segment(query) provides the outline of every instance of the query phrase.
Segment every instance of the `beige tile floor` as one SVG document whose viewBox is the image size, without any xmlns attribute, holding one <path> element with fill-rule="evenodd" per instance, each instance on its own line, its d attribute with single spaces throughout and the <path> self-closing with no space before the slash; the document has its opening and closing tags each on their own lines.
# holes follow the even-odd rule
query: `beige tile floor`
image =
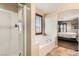
<svg viewBox="0 0 79 59">
<path fill-rule="evenodd" d="M 49 56 L 77 56 L 78 54 L 78 52 L 73 50 L 62 47 L 59 47 L 51 51 L 48 55 Z"/>
</svg>

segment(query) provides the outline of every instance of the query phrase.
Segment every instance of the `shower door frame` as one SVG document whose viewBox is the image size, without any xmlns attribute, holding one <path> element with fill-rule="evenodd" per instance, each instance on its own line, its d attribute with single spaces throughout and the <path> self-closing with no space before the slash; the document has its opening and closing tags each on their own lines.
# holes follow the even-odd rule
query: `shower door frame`
<svg viewBox="0 0 79 59">
<path fill-rule="evenodd" d="M 23 30 L 23 49 L 22 53 L 23 51 L 23 56 L 26 56 L 26 8 L 27 6 L 26 5 L 18 4 L 18 9 L 20 7 L 22 11 L 22 15 L 19 16 L 22 16 L 23 24 L 22 22 L 23 26 L 23 28 L 22 26 Z M 19 10 L 18 13 L 19 15 Z"/>
</svg>

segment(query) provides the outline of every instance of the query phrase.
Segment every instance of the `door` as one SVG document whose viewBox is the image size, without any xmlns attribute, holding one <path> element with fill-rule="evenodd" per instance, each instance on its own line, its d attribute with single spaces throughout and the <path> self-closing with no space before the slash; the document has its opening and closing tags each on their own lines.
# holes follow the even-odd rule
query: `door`
<svg viewBox="0 0 79 59">
<path fill-rule="evenodd" d="M 0 9 L 0 57 L 2 55 L 3 56 L 16 55 L 21 55 L 22 51 L 22 41 L 23 39 L 22 34 L 22 30 L 21 32 L 22 27 L 21 24 L 22 26 L 22 22 L 23 21 L 19 20 L 17 13 L 10 11 L 2 9 Z M 21 49 L 18 47 L 21 46 Z M 21 27 L 20 28 L 20 26 L 21 26 Z M 19 44 L 20 44 L 20 45 L 19 46 Z"/>
</svg>

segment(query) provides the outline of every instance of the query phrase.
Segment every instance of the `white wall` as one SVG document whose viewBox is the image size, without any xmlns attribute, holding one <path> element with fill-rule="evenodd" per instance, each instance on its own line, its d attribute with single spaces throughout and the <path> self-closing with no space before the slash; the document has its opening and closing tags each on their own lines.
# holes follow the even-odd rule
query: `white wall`
<svg viewBox="0 0 79 59">
<path fill-rule="evenodd" d="M 45 19 L 45 32 L 47 35 L 49 39 L 55 40 L 57 37 L 57 19 L 51 14 L 50 14 L 46 16 Z"/>
</svg>

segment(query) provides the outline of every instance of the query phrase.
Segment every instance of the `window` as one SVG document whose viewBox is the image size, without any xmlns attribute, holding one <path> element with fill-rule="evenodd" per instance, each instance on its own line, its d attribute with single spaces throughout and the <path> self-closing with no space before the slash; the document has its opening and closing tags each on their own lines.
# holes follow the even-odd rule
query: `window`
<svg viewBox="0 0 79 59">
<path fill-rule="evenodd" d="M 42 34 L 42 27 L 43 23 L 42 25 L 43 21 L 42 16 L 38 14 L 36 14 L 35 23 L 35 30 L 36 34 Z"/>
</svg>

